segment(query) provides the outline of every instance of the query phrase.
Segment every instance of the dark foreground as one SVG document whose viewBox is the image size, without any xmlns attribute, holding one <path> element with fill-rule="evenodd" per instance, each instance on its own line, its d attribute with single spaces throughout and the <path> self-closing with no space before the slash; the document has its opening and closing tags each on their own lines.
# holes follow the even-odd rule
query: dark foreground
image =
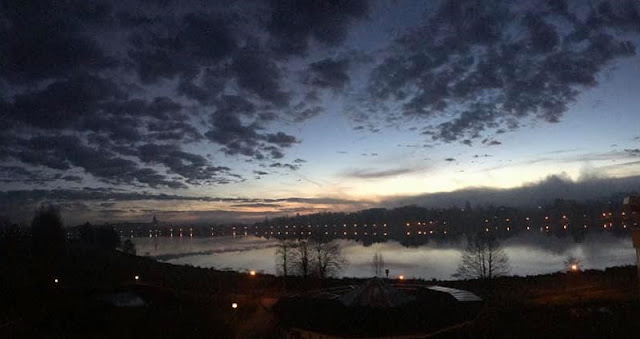
<svg viewBox="0 0 640 339">
<path fill-rule="evenodd" d="M 286 281 L 279 277 L 169 265 L 138 257 L 80 246 L 71 246 L 56 260 L 38 259 L 23 251 L 4 252 L 0 260 L 0 338 L 235 338 L 276 338 L 285 336 L 287 330 L 282 327 L 271 308 L 278 298 L 289 293 L 350 284 L 360 284 L 364 280 L 350 279 L 307 280 L 291 278 Z M 640 308 L 635 267 L 620 267 L 599 271 L 589 271 L 529 277 L 511 277 L 498 279 L 489 286 L 479 281 L 440 281 L 436 284 L 472 291 L 486 300 L 476 320 L 436 333 L 437 338 L 565 338 L 569 337 L 596 338 L 635 337 L 640 331 Z"/>
</svg>

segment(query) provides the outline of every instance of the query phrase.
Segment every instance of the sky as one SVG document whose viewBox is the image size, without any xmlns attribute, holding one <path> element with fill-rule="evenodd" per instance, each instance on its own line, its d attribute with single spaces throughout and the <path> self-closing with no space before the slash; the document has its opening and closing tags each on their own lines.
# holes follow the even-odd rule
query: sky
<svg viewBox="0 0 640 339">
<path fill-rule="evenodd" d="M 362 0 L 200 1 L 146 0 L 112 1 L 0 1 L 0 129 L 0 205 L 9 220 L 26 221 L 42 202 L 60 205 L 66 223 L 148 220 L 154 215 L 165 221 L 199 223 L 259 220 L 265 217 L 328 211 L 349 211 L 396 204 L 412 198 L 471 189 L 514 189 L 552 182 L 554 177 L 573 184 L 640 176 L 640 56 L 640 4 L 636 1 L 366 1 Z"/>
</svg>

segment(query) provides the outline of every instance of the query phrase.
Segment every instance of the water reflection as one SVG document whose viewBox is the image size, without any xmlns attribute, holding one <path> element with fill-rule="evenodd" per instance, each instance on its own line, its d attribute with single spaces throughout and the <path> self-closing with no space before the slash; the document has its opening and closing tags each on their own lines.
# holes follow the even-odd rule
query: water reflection
<svg viewBox="0 0 640 339">
<path fill-rule="evenodd" d="M 635 260 L 635 253 L 629 237 L 614 236 L 608 233 L 588 234 L 581 243 L 575 243 L 570 237 L 558 238 L 535 233 L 522 235 L 505 239 L 502 243 L 511 263 L 511 275 L 527 275 L 549 273 L 565 269 L 563 263 L 570 255 L 579 258 L 583 269 L 600 269 L 613 266 L 634 264 Z M 188 265 L 245 271 L 252 269 L 260 272 L 275 273 L 275 246 L 279 240 L 247 236 L 243 237 L 193 238 L 189 237 L 175 238 L 134 238 L 139 253 L 159 260 L 180 265 Z M 415 277 L 430 279 L 449 279 L 456 270 L 464 244 L 462 240 L 439 243 L 435 242 L 413 247 L 407 247 L 395 241 L 391 241 L 364 246 L 354 240 L 338 239 L 344 255 L 349 260 L 349 264 L 343 272 L 343 276 L 368 277 L 373 276 L 372 258 L 377 251 L 384 256 L 385 266 L 390 269 L 390 276 L 403 275 L 408 278 Z"/>
</svg>

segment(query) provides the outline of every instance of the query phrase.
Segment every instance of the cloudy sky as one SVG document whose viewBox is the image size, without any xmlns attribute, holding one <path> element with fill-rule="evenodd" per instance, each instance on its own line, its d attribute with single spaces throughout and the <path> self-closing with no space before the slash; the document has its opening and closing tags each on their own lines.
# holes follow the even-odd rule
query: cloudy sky
<svg viewBox="0 0 640 339">
<path fill-rule="evenodd" d="M 640 17 L 638 1 L 379 1 L 316 0 L 304 1 L 183 1 L 161 0 L 97 1 L 1 1 L 0 13 L 0 122 L 0 203 L 12 219 L 26 218 L 43 201 L 59 203 L 68 222 L 119 220 L 148 220 L 155 213 L 165 220 L 203 222 L 257 219 L 272 215 L 358 209 L 386 204 L 394 199 L 473 187 L 512 188 L 543 180 L 553 174 L 578 182 L 599 178 L 621 178 L 640 174 Z"/>
</svg>

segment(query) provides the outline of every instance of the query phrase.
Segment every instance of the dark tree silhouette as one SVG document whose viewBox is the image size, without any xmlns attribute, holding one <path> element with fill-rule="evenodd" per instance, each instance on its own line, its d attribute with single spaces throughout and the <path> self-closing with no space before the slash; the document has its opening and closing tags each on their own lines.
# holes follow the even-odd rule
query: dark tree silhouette
<svg viewBox="0 0 640 339">
<path fill-rule="evenodd" d="M 383 257 L 380 253 L 376 252 L 373 257 L 372 264 L 372 266 L 374 271 L 374 275 L 377 277 L 382 277 L 384 272 L 384 267 L 385 265 Z"/>
<path fill-rule="evenodd" d="M 101 226 L 99 227 L 93 226 L 89 223 L 84 223 L 79 230 L 79 238 L 84 244 L 105 250 L 113 250 L 120 246 L 120 238 L 116 231 L 110 226 Z"/>
<path fill-rule="evenodd" d="M 31 224 L 32 241 L 34 254 L 39 256 L 52 258 L 59 256 L 64 249 L 65 242 L 65 238 L 62 219 L 58 207 L 51 205 L 44 205 L 39 208 L 34 217 Z"/>
<path fill-rule="evenodd" d="M 123 242 L 122 247 L 122 252 L 128 254 L 132 255 L 136 255 L 137 251 L 136 250 L 135 245 L 131 239 L 127 239 Z"/>
<path fill-rule="evenodd" d="M 490 233 L 482 232 L 473 237 L 467 238 L 467 245 L 462 255 L 461 262 L 454 276 L 469 279 L 473 279 L 490 280 L 494 278 L 508 274 L 509 269 L 508 257 L 502 248 L 498 240 Z"/>
<path fill-rule="evenodd" d="M 296 245 L 293 252 L 294 256 L 292 258 L 292 266 L 295 272 L 296 273 L 304 277 L 308 277 L 311 273 L 311 261 L 310 244 L 308 240 L 300 240 Z"/>
<path fill-rule="evenodd" d="M 348 263 L 346 259 L 343 255 L 337 242 L 314 242 L 312 245 L 312 252 L 314 269 L 318 277 L 322 279 L 331 276 L 338 274 Z"/>
<path fill-rule="evenodd" d="M 276 269 L 277 273 L 282 275 L 286 278 L 289 274 L 293 262 L 295 243 L 289 240 L 281 240 L 276 246 Z"/>
<path fill-rule="evenodd" d="M 110 226 L 102 226 L 97 228 L 95 232 L 95 242 L 97 247 L 104 250 L 114 250 L 120 246 L 120 238 L 116 231 Z"/>
</svg>

